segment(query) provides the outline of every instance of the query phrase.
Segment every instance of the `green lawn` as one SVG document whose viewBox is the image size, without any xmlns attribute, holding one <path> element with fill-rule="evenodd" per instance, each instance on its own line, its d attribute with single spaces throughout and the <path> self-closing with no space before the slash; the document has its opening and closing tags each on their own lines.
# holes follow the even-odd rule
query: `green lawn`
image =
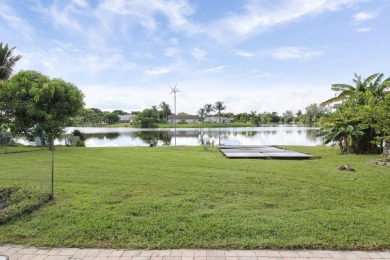
<svg viewBox="0 0 390 260">
<path fill-rule="evenodd" d="M 22 244 L 38 246 L 69 247 L 147 248 L 152 249 L 177 248 L 279 248 L 373 249 L 390 249 L 390 171 L 388 167 L 372 165 L 368 162 L 378 156 L 338 155 L 338 150 L 327 147 L 289 147 L 294 150 L 322 156 L 322 159 L 297 161 L 281 160 L 227 160 L 215 147 L 207 151 L 200 147 L 166 147 L 148 148 L 138 147 L 134 148 L 57 148 L 55 158 L 55 200 L 35 211 L 0 226 L 0 244 Z M 0 185 L 47 185 L 50 181 L 51 153 L 45 150 L 4 154 L 0 148 Z M 340 171 L 336 168 L 342 164 L 351 164 L 357 172 Z"/>
</svg>

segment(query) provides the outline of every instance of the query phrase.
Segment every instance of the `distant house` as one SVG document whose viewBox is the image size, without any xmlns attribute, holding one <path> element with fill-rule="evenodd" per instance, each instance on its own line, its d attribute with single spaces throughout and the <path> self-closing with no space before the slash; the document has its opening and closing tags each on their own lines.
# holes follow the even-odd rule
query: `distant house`
<svg viewBox="0 0 390 260">
<path fill-rule="evenodd" d="M 133 123 L 136 116 L 137 115 L 130 114 L 128 115 L 119 115 L 120 119 L 119 120 L 120 123 L 131 123 L 129 124 Z"/>
<path fill-rule="evenodd" d="M 212 116 L 210 117 L 205 117 L 204 122 L 207 123 L 232 123 L 234 120 L 230 118 L 226 117 L 220 117 L 220 118 L 217 116 Z"/>
<path fill-rule="evenodd" d="M 175 119 L 176 119 L 176 123 L 198 123 L 200 119 L 198 115 L 168 115 L 168 123 L 175 123 Z"/>
</svg>

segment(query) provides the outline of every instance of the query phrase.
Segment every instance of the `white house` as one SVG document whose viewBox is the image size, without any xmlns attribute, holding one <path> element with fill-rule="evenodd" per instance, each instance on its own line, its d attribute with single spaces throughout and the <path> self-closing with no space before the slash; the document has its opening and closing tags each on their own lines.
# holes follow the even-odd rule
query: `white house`
<svg viewBox="0 0 390 260">
<path fill-rule="evenodd" d="M 176 123 L 198 123 L 200 118 L 199 117 L 198 115 L 168 115 L 168 122 L 171 123 L 175 123 L 175 119 L 176 119 Z"/>
<path fill-rule="evenodd" d="M 218 116 L 213 116 L 209 117 L 205 117 L 204 122 L 207 123 L 232 123 L 233 121 L 233 119 L 225 117 L 220 116 L 222 117 L 219 118 Z"/>
<path fill-rule="evenodd" d="M 124 123 L 131 123 L 129 124 L 133 123 L 136 116 L 137 115 L 130 114 L 128 115 L 119 115 L 120 119 L 119 118 L 119 122 Z"/>
</svg>

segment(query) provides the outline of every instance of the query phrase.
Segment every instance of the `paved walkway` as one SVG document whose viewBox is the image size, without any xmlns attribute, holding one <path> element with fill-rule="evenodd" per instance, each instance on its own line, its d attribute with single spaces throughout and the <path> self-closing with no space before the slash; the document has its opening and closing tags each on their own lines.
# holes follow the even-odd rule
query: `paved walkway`
<svg viewBox="0 0 390 260">
<path fill-rule="evenodd" d="M 294 259 L 309 260 L 320 259 L 324 260 L 331 259 L 390 259 L 390 251 L 374 252 L 352 251 L 333 251 L 311 250 L 196 250 L 186 250 L 182 249 L 174 250 L 123 250 L 101 249 L 56 248 L 44 248 L 28 247 L 13 245 L 0 246 L 0 260 L 4 260 L 8 257 L 11 260 L 65 260 L 69 259 L 82 260 L 259 260 Z"/>
</svg>

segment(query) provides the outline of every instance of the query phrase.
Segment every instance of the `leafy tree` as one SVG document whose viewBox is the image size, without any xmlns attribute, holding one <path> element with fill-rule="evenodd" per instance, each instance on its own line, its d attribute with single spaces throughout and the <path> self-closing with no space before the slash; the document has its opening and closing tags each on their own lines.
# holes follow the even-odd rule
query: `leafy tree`
<svg viewBox="0 0 390 260">
<path fill-rule="evenodd" d="M 283 114 L 282 119 L 283 123 L 290 123 L 292 122 L 294 118 L 293 114 L 291 110 L 286 110 Z"/>
<path fill-rule="evenodd" d="M 223 104 L 225 103 L 221 101 L 217 101 L 214 106 L 214 110 L 217 111 L 218 116 L 219 120 L 219 123 L 221 123 L 221 111 L 225 110 L 226 109 L 226 105 Z"/>
<path fill-rule="evenodd" d="M 71 119 L 79 114 L 84 104 L 83 102 L 84 94 L 74 85 L 61 79 L 52 79 L 36 71 L 21 71 L 14 76 L 7 82 L 2 90 L 1 98 L 5 105 L 5 109 L 9 117 L 13 119 L 11 126 L 13 132 L 26 135 L 33 133 L 38 129 L 42 129 L 47 136 L 49 143 L 49 149 L 54 149 L 54 139 L 58 137 Z"/>
<path fill-rule="evenodd" d="M 119 115 L 127 115 L 130 114 L 122 110 L 114 110 L 112 113 Z"/>
<path fill-rule="evenodd" d="M 157 110 L 153 108 L 149 109 L 145 109 L 139 114 L 135 117 L 135 124 L 140 126 L 142 128 L 151 128 L 156 127 L 156 125 L 158 122 L 159 115 Z"/>
<path fill-rule="evenodd" d="M 248 113 L 243 112 L 245 113 L 240 113 L 235 115 L 234 118 L 236 122 L 240 122 L 247 123 L 249 119 L 249 117 Z"/>
<path fill-rule="evenodd" d="M 257 126 L 259 125 L 260 119 L 256 111 L 251 111 L 249 115 L 249 116 L 251 123 Z"/>
<path fill-rule="evenodd" d="M 81 117 L 82 123 L 86 125 L 92 125 L 98 122 L 98 117 L 93 109 L 89 108 L 84 108 L 83 110 L 82 108 Z"/>
<path fill-rule="evenodd" d="M 105 112 L 103 113 L 104 115 L 104 122 L 105 120 L 107 124 L 114 124 L 118 122 L 119 122 L 120 118 L 119 115 L 113 112 Z"/>
<path fill-rule="evenodd" d="M 172 113 L 171 109 L 169 104 L 164 101 L 162 101 L 159 106 L 159 107 L 161 110 L 162 119 L 165 121 L 169 120 L 168 119 L 168 115 L 171 115 Z"/>
<path fill-rule="evenodd" d="M 8 81 L 8 80 L 12 74 L 14 65 L 21 57 L 20 55 L 13 56 L 13 52 L 15 48 L 16 47 L 10 48 L 9 48 L 7 43 L 4 47 L 2 42 L 0 42 L 0 81 L 4 81 L 4 82 Z"/>
</svg>

